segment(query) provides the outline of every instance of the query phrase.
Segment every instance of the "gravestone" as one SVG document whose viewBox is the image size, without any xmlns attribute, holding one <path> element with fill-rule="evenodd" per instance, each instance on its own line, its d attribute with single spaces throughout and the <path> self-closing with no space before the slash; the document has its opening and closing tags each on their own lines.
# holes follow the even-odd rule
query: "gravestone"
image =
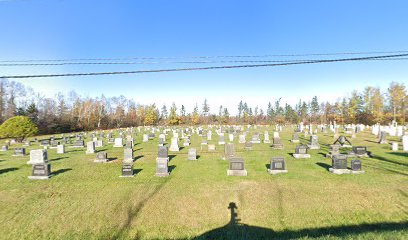
<svg viewBox="0 0 408 240">
<path fill-rule="evenodd" d="M 134 141 L 130 140 L 131 141 L 127 140 L 125 146 L 125 148 L 129 149 L 133 149 L 133 142 Z"/>
<path fill-rule="evenodd" d="M 165 177 L 169 176 L 168 165 L 169 158 L 168 155 L 168 150 L 166 146 L 161 146 L 163 147 L 159 147 L 158 156 L 156 159 L 156 173 L 155 175 L 159 177 Z"/>
<path fill-rule="evenodd" d="M 183 144 L 183 146 L 189 146 L 190 144 L 190 140 L 187 138 L 185 138 Z"/>
<path fill-rule="evenodd" d="M 265 131 L 264 136 L 264 143 L 270 143 L 269 135 L 268 131 Z"/>
<path fill-rule="evenodd" d="M 149 138 L 150 140 L 155 138 L 155 134 L 154 133 L 150 133 L 148 136 L 148 140 Z"/>
<path fill-rule="evenodd" d="M 361 160 L 357 159 L 353 159 L 351 162 L 351 173 L 356 174 L 360 174 L 365 172 L 366 171 L 362 170 L 362 164 Z"/>
<path fill-rule="evenodd" d="M 227 176 L 247 176 L 247 171 L 245 168 L 244 163 L 244 159 L 240 157 L 233 157 L 232 159 L 231 157 L 229 164 L 229 168 L 227 171 Z"/>
<path fill-rule="evenodd" d="M 332 144 L 334 145 L 338 143 L 341 145 L 339 146 L 346 147 L 351 147 L 352 144 L 351 143 L 345 136 L 341 135 L 342 136 L 339 136 L 335 142 Z M 348 143 L 348 145 L 344 144 L 347 143 Z"/>
<path fill-rule="evenodd" d="M 308 146 L 304 145 L 297 145 L 295 149 L 295 154 L 294 152 L 293 157 L 298 158 L 296 159 L 305 158 L 310 158 L 310 154 L 308 154 Z"/>
<path fill-rule="evenodd" d="M 95 153 L 95 142 L 91 141 L 92 142 L 87 142 L 87 147 L 86 154 L 91 154 Z"/>
<path fill-rule="evenodd" d="M 326 154 L 326 157 L 331 158 L 332 158 L 333 155 L 337 155 L 340 154 L 340 145 L 330 145 L 330 150 L 328 154 Z"/>
<path fill-rule="evenodd" d="M 206 139 L 202 139 L 201 145 L 208 145 L 208 141 Z"/>
<path fill-rule="evenodd" d="M 115 139 L 113 138 L 108 138 L 108 143 L 114 143 L 115 141 Z"/>
<path fill-rule="evenodd" d="M 174 151 L 178 152 L 179 150 L 178 142 L 178 138 L 177 137 L 173 137 L 171 140 L 170 151 Z"/>
<path fill-rule="evenodd" d="M 272 147 L 274 149 L 283 149 L 283 145 L 279 136 L 279 134 L 276 138 L 274 135 Z"/>
<path fill-rule="evenodd" d="M 79 148 L 83 148 L 84 146 L 84 141 L 82 140 L 77 140 L 73 143 L 75 144 L 71 147 Z"/>
<path fill-rule="evenodd" d="M 51 144 L 50 148 L 53 149 L 57 148 L 58 144 L 58 142 L 53 140 L 52 142 L 51 140 Z"/>
<path fill-rule="evenodd" d="M 133 155 L 133 149 L 131 148 L 125 148 L 124 151 L 124 158 L 123 162 L 128 163 L 133 163 L 134 158 Z"/>
<path fill-rule="evenodd" d="M 238 142 L 241 143 L 241 144 L 246 142 L 246 138 L 244 134 L 240 134 L 242 135 L 239 135 L 239 139 Z"/>
<path fill-rule="evenodd" d="M 166 140 L 166 135 L 164 134 L 160 134 L 159 137 L 159 139 L 162 139 L 164 143 Z"/>
<path fill-rule="evenodd" d="M 291 142 L 295 143 L 299 142 L 299 136 L 298 132 L 295 132 L 292 137 L 292 138 Z"/>
<path fill-rule="evenodd" d="M 19 157 L 27 155 L 26 154 L 26 149 L 24 148 L 15 148 L 14 150 L 14 154 L 11 156 L 19 156 Z"/>
<path fill-rule="evenodd" d="M 8 151 L 8 145 L 3 145 L 1 149 L 1 151 Z"/>
<path fill-rule="evenodd" d="M 396 142 L 392 142 L 392 151 L 398 151 L 398 143 Z"/>
<path fill-rule="evenodd" d="M 26 163 L 32 165 L 32 175 L 27 178 L 35 180 L 49 179 L 51 175 L 51 166 L 48 162 L 48 158 L 47 151 L 42 149 L 38 149 L 40 150 L 31 150 L 30 153 L 30 160 Z"/>
<path fill-rule="evenodd" d="M 329 168 L 329 171 L 334 174 L 346 174 L 350 173 L 350 171 L 347 167 L 347 155 L 339 154 L 337 155 L 333 155 L 332 158 L 332 168 Z"/>
<path fill-rule="evenodd" d="M 26 163 L 29 164 L 33 165 L 35 164 L 39 164 L 48 163 L 48 157 L 47 150 L 41 149 L 37 149 L 39 150 L 31 150 L 30 153 L 30 160 Z"/>
<path fill-rule="evenodd" d="M 271 161 L 270 162 L 270 166 L 268 170 L 268 171 L 270 174 L 287 173 L 286 165 L 284 157 L 272 157 Z"/>
<path fill-rule="evenodd" d="M 188 152 L 188 160 L 197 160 L 197 152 L 195 148 L 190 148 Z"/>
<path fill-rule="evenodd" d="M 164 139 L 163 138 L 159 138 L 158 142 L 158 146 L 163 146 L 164 144 Z"/>
<path fill-rule="evenodd" d="M 349 157 L 356 157 L 354 156 L 361 157 L 370 157 L 368 156 L 367 147 L 363 146 L 353 146 L 352 149 L 352 151 L 348 153 Z"/>
<path fill-rule="evenodd" d="M 114 144 L 113 147 L 123 147 L 123 138 L 115 138 Z"/>
<path fill-rule="evenodd" d="M 216 149 L 215 144 L 208 144 L 208 151 L 215 151 Z"/>
<path fill-rule="evenodd" d="M 32 172 L 31 176 L 28 176 L 28 179 L 33 180 L 42 180 L 49 179 L 51 176 L 51 165 L 48 163 L 44 163 L 42 164 L 36 164 L 32 165 Z"/>
<path fill-rule="evenodd" d="M 121 173 L 122 173 L 120 177 L 134 177 L 133 164 L 134 163 L 122 163 L 122 169 Z"/>
<path fill-rule="evenodd" d="M 234 141 L 234 135 L 233 134 L 229 134 L 229 141 L 232 142 Z"/>
<path fill-rule="evenodd" d="M 318 142 L 318 138 L 317 135 L 314 135 L 310 136 L 310 144 L 308 145 L 309 149 L 320 149 L 320 146 Z"/>
<path fill-rule="evenodd" d="M 65 152 L 65 146 L 61 144 L 62 145 L 58 145 L 57 148 L 57 154 L 64 154 Z"/>
<path fill-rule="evenodd" d="M 103 147 L 103 140 L 98 140 L 93 142 L 95 142 L 95 147 L 98 148 Z"/>
<path fill-rule="evenodd" d="M 50 144 L 50 140 L 42 140 L 40 143 L 41 146 L 49 146 Z"/>
<path fill-rule="evenodd" d="M 253 148 L 253 143 L 251 142 L 246 142 L 244 145 L 244 149 L 247 150 L 252 150 Z"/>
<path fill-rule="evenodd" d="M 408 151 L 408 135 L 404 135 L 403 137 L 402 135 L 402 139 L 403 151 Z"/>
<path fill-rule="evenodd" d="M 226 136 L 222 135 L 220 137 L 219 135 L 219 140 L 218 144 L 220 145 L 224 145 L 225 143 L 225 137 Z"/>
<path fill-rule="evenodd" d="M 229 143 L 224 145 L 224 155 L 223 159 L 225 160 L 229 160 L 231 158 L 235 156 L 235 148 L 233 143 Z"/>
<path fill-rule="evenodd" d="M 254 134 L 252 137 L 252 138 L 251 142 L 254 143 L 260 143 L 261 141 L 259 135 L 260 134 Z"/>
<path fill-rule="evenodd" d="M 94 161 L 96 163 L 104 163 L 108 162 L 107 153 L 108 152 L 102 151 L 100 153 L 99 151 L 96 155 L 96 157 Z"/>
<path fill-rule="evenodd" d="M 207 135 L 207 140 L 210 141 L 212 140 L 212 131 L 209 131 Z"/>
<path fill-rule="evenodd" d="M 381 131 L 380 135 L 379 144 L 386 144 L 387 143 L 386 136 L 386 132 L 385 131 Z"/>
<path fill-rule="evenodd" d="M 169 161 L 168 152 L 168 148 L 166 146 L 162 146 L 158 148 L 158 158 L 162 158 L 167 160 L 168 161 Z"/>
</svg>

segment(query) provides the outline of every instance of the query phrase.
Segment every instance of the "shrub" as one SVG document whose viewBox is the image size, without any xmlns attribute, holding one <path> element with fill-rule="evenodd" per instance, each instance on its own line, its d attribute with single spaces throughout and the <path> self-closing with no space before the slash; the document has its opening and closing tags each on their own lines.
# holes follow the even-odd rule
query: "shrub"
<svg viewBox="0 0 408 240">
<path fill-rule="evenodd" d="M 0 137 L 5 138 L 16 138 L 16 140 L 21 142 L 23 140 L 28 137 L 32 136 L 38 132 L 38 128 L 31 120 L 31 119 L 25 116 L 17 116 L 9 119 L 4 122 L 0 127 Z"/>
</svg>

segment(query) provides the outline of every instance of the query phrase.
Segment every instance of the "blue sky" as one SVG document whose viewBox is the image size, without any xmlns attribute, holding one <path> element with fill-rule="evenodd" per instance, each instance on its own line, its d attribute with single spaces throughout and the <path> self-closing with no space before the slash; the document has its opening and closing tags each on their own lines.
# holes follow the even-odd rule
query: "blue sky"
<svg viewBox="0 0 408 240">
<path fill-rule="evenodd" d="M 408 1 L 271 1 L 212 1 L 174 1 L 70 0 L 0 0 L 0 60 L 95 58 L 166 57 L 323 53 L 408 50 Z M 402 61 L 375 61 L 245 69 L 198 71 L 70 78 L 24 79 L 19 81 L 50 97 L 58 91 L 65 92 L 72 90 L 87 96 L 105 95 L 110 96 L 125 95 L 142 104 L 156 103 L 160 106 L 164 103 L 184 104 L 190 112 L 195 103 L 201 104 L 207 97 L 213 112 L 217 113 L 219 105 L 227 106 L 233 114 L 240 99 L 266 109 L 267 101 L 273 101 L 281 97 L 283 102 L 296 103 L 299 98 L 309 100 L 316 94 L 320 100 L 333 101 L 354 89 L 361 90 L 367 85 L 378 86 L 385 90 L 391 81 L 407 83 L 408 60 Z M 140 65 L 67 66 L 0 67 L 0 75 L 10 75 L 141 70 L 192 66 L 183 64 L 144 64 Z M 214 65 L 218 64 L 197 64 L 193 66 Z M 268 60 L 279 60 L 286 59 L 281 57 Z"/>
</svg>

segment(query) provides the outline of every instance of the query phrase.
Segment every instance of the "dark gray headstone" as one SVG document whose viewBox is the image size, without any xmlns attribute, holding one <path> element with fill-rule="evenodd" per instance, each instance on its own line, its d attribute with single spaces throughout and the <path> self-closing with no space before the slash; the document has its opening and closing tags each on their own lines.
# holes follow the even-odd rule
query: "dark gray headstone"
<svg viewBox="0 0 408 240">
<path fill-rule="evenodd" d="M 333 169 L 347 169 L 347 155 L 343 155 L 339 154 L 340 155 L 333 155 L 332 158 L 332 165 Z"/>
<path fill-rule="evenodd" d="M 351 170 L 354 171 L 361 171 L 362 169 L 362 165 L 361 160 L 356 159 L 352 159 L 354 160 L 351 160 Z"/>
</svg>

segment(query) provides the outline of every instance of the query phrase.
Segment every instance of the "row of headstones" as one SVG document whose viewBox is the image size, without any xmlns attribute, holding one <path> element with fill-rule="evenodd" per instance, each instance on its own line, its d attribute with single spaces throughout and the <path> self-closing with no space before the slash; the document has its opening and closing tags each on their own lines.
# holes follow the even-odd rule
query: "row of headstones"
<svg viewBox="0 0 408 240">
<path fill-rule="evenodd" d="M 43 149 L 39 149 L 35 150 L 30 150 L 30 160 L 26 163 L 32 165 L 32 174 L 28 179 L 48 179 L 51 175 L 51 166 L 48 160 L 48 154 L 47 150 Z M 133 160 L 134 162 L 133 149 L 131 148 L 124 148 L 124 159 L 122 163 L 122 177 L 126 177 L 133 176 Z M 162 172 L 159 167 L 161 160 L 165 159 L 169 160 L 168 154 L 168 150 L 166 146 L 161 146 L 159 149 L 157 161 L 158 163 L 158 173 Z M 94 162 L 97 163 L 105 163 L 109 161 L 108 156 L 106 151 L 102 151 L 97 153 Z M 197 160 L 197 153 L 196 149 L 190 148 L 188 152 L 188 160 Z"/>
<path fill-rule="evenodd" d="M 363 157 L 366 153 L 366 148 L 362 149 L 357 147 L 354 149 L 353 147 L 353 152 L 348 155 L 340 154 L 338 150 L 332 149 L 331 155 L 332 161 L 332 168 L 329 168 L 329 171 L 335 174 L 339 174 L 352 173 L 356 174 L 363 173 L 362 167 L 361 160 L 357 159 L 353 159 L 351 162 L 351 170 L 347 168 L 347 157 Z M 227 175 L 236 176 L 247 176 L 247 171 L 244 166 L 244 159 L 241 157 L 235 157 L 234 144 L 227 144 L 225 147 L 224 160 L 230 160 L 229 168 L 227 171 Z M 268 171 L 270 174 L 287 173 L 286 165 L 284 157 L 272 157 L 269 167 Z M 307 152 L 307 146 L 298 146 L 294 155 L 297 158 L 310 158 L 310 156 Z"/>
<path fill-rule="evenodd" d="M 379 138 L 378 143 L 381 144 L 388 144 L 387 138 L 387 132 L 385 131 L 381 131 L 379 135 Z M 402 150 L 404 151 L 408 151 L 408 135 L 404 135 L 400 137 L 402 138 Z M 399 146 L 398 142 L 393 142 L 392 141 L 391 146 L 392 151 L 397 151 L 399 150 Z"/>
</svg>

